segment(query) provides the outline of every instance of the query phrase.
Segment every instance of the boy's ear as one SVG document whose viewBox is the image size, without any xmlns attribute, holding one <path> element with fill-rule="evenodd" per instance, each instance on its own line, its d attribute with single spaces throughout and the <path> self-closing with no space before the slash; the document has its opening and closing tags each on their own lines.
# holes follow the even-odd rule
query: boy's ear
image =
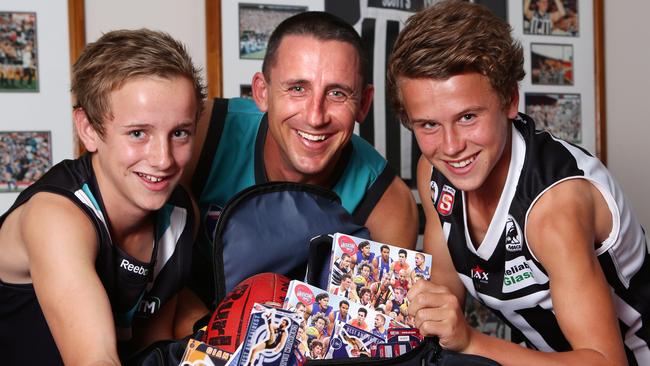
<svg viewBox="0 0 650 366">
<path fill-rule="evenodd" d="M 512 94 L 512 98 L 511 101 L 506 108 L 506 112 L 507 116 L 509 119 L 513 119 L 517 117 L 518 113 L 519 96 L 519 92 L 518 88 L 515 88 L 515 90 Z"/>
<path fill-rule="evenodd" d="M 268 85 L 264 75 L 262 72 L 256 72 L 253 77 L 251 86 L 252 90 L 252 95 L 255 102 L 259 110 L 263 112 L 268 112 Z"/>
<path fill-rule="evenodd" d="M 101 137 L 89 121 L 88 117 L 83 108 L 79 107 L 73 110 L 73 118 L 76 130 L 79 138 L 82 143 L 87 151 L 92 153 L 97 151 L 98 144 Z"/>
</svg>

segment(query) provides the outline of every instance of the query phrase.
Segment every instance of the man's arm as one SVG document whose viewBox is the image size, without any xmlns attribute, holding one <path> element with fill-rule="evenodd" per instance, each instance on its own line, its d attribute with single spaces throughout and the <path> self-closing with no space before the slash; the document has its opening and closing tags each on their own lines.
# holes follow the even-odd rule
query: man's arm
<svg viewBox="0 0 650 366">
<path fill-rule="evenodd" d="M 418 233 L 418 221 L 417 208 L 412 194 L 410 190 L 400 177 L 395 177 L 376 205 L 366 221 L 365 225 L 369 229 L 372 239 L 379 242 L 386 243 L 409 249 L 414 249 Z"/>
<path fill-rule="evenodd" d="M 525 0 L 524 3 L 524 9 L 523 7 L 524 15 L 527 20 L 531 20 L 533 17 L 533 12 L 534 11 L 530 10 L 530 0 Z"/>
<path fill-rule="evenodd" d="M 566 12 L 566 11 L 563 5 L 562 0 L 554 0 L 555 3 L 558 10 L 550 14 L 551 20 L 553 22 L 555 22 L 565 16 Z"/>
<path fill-rule="evenodd" d="M 38 193 L 25 204 L 21 216 L 21 236 L 28 253 L 31 279 L 44 315 L 65 364 L 119 365 L 116 344 L 115 326 L 108 297 L 95 269 L 95 261 L 98 249 L 97 236 L 93 225 L 83 211 L 67 198 L 49 193 Z"/>
</svg>

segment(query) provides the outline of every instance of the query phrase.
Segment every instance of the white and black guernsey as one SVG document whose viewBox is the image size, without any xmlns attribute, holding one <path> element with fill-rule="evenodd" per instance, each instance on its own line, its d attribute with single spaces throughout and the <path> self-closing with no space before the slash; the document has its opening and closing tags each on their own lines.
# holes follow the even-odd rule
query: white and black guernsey
<svg viewBox="0 0 650 366">
<path fill-rule="evenodd" d="M 533 16 L 530 22 L 530 34 L 551 35 L 552 29 L 552 22 L 551 18 L 550 13 L 546 12 L 547 13 L 541 14 L 536 10 L 533 12 Z"/>
<path fill-rule="evenodd" d="M 93 222 L 99 242 L 99 248 L 96 260 L 96 269 L 110 301 L 115 321 L 118 340 L 128 340 L 131 335 L 131 325 L 134 317 L 149 317 L 156 313 L 167 300 L 180 291 L 189 276 L 193 241 L 192 234 L 194 218 L 189 195 L 180 187 L 176 188 L 166 204 L 155 213 L 155 230 L 152 259 L 146 263 L 139 261 L 122 250 L 112 241 L 108 228 L 107 216 L 92 168 L 90 155 L 85 155 L 76 160 L 65 160 L 53 167 L 40 179 L 21 193 L 15 203 L 0 219 L 0 226 L 11 212 L 39 192 L 51 192 L 67 197 L 80 207 Z M 0 282 L 0 344 L 7 347 L 7 354 L 3 349 L 2 356 L 3 362 L 10 360 L 20 363 L 38 364 L 42 359 L 45 364 L 56 364 L 61 360 L 37 300 L 32 284 L 10 284 Z"/>
<path fill-rule="evenodd" d="M 572 349 L 558 326 L 554 313 L 546 270 L 537 260 L 528 247 L 525 234 L 527 218 L 531 208 L 544 192 L 564 180 L 578 178 L 590 180 L 603 195 L 612 213 L 613 227 L 608 239 L 596 246 L 596 253 L 607 280 L 613 291 L 613 298 L 630 365 L 650 365 L 648 317 L 650 304 L 650 271 L 646 239 L 642 228 L 634 216 L 620 188 L 600 161 L 579 147 L 553 137 L 550 133 L 535 130 L 534 122 L 528 116 L 521 114 L 512 124 L 512 155 L 505 187 L 483 241 L 475 246 L 468 232 L 464 192 L 457 190 L 441 173 L 434 169 L 431 178 L 431 198 L 438 213 L 456 271 L 470 294 L 492 310 L 512 328 L 514 335 L 522 337 L 528 346 L 543 351 L 566 351 Z"/>
</svg>

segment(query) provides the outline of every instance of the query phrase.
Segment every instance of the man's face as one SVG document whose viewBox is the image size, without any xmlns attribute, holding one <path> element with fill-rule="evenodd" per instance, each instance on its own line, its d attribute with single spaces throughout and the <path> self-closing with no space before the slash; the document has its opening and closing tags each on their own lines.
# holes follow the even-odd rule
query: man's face
<svg viewBox="0 0 650 366">
<path fill-rule="evenodd" d="M 362 254 L 364 257 L 368 257 L 370 253 L 371 248 L 369 247 L 371 246 L 367 245 L 362 248 Z"/>
<path fill-rule="evenodd" d="M 190 81 L 181 77 L 167 79 L 156 77 L 141 77 L 127 82 L 120 88 L 110 93 L 110 104 L 113 118 L 104 122 L 105 132 L 102 138 L 90 127 L 84 127 L 88 137 L 81 138 L 87 149 L 94 153 L 92 161 L 104 202 L 110 212 L 118 212 L 126 217 L 161 208 L 177 184 L 191 156 L 195 127 L 195 116 L 197 108 L 194 90 Z"/>
<path fill-rule="evenodd" d="M 361 274 L 364 278 L 368 278 L 370 274 L 370 268 L 367 266 L 363 266 L 361 270 Z"/>
<path fill-rule="evenodd" d="M 350 264 L 350 258 L 348 257 L 344 257 L 341 262 L 341 267 L 342 269 L 346 269 L 349 268 Z"/>
<path fill-rule="evenodd" d="M 365 313 L 361 311 L 360 310 L 357 314 L 357 318 L 359 321 L 360 322 L 364 321 L 366 316 L 366 313 Z"/>
<path fill-rule="evenodd" d="M 275 63 L 271 65 L 268 80 L 259 72 L 253 78 L 254 98 L 259 108 L 268 113 L 269 129 L 265 145 L 265 165 L 270 180 L 282 180 L 320 184 L 330 183 L 329 179 L 337 164 L 341 151 L 351 138 L 355 121 L 363 122 L 372 98 L 372 87 L 364 88 L 359 70 L 359 58 L 353 46 L 339 41 L 322 41 L 310 36 L 289 35 L 282 40 L 277 51 Z"/>
<path fill-rule="evenodd" d="M 322 309 L 328 308 L 327 307 L 329 302 L 329 298 L 327 297 L 323 297 L 319 302 L 320 305 Z"/>
<path fill-rule="evenodd" d="M 325 325 L 325 321 L 321 318 L 315 322 L 315 327 L 320 331 L 322 331 L 324 329 Z"/>
<path fill-rule="evenodd" d="M 542 14 L 547 13 L 549 5 L 548 0 L 539 0 L 537 1 L 538 11 Z"/>
<path fill-rule="evenodd" d="M 306 307 L 304 306 L 299 306 L 297 307 L 296 308 L 296 313 L 300 314 L 303 318 L 305 317 L 306 309 Z"/>
<path fill-rule="evenodd" d="M 344 290 L 345 290 L 349 289 L 352 283 L 352 279 L 350 278 L 345 278 L 342 282 L 342 286 Z"/>
<path fill-rule="evenodd" d="M 400 270 L 399 275 L 399 280 L 403 282 L 407 281 L 408 279 L 408 275 L 406 271 L 404 270 Z"/>
<path fill-rule="evenodd" d="M 402 253 L 399 253 L 399 261 L 402 265 L 403 264 L 406 262 L 406 254 Z"/>
<path fill-rule="evenodd" d="M 364 292 L 364 293 L 362 297 L 362 300 L 364 304 L 368 304 L 370 302 L 371 296 L 370 292 L 368 291 Z"/>
<path fill-rule="evenodd" d="M 390 249 L 386 248 L 385 248 L 381 250 L 381 255 L 384 262 L 387 262 L 389 259 Z"/>
<path fill-rule="evenodd" d="M 415 258 L 415 262 L 416 266 L 420 267 L 423 263 L 423 257 L 420 255 L 416 255 Z"/>
<path fill-rule="evenodd" d="M 314 356 L 319 357 L 322 355 L 322 347 L 319 345 L 315 345 L 313 348 L 312 352 Z"/>
<path fill-rule="evenodd" d="M 409 119 L 413 124 L 413 131 L 422 153 L 430 163 L 458 188 L 467 192 L 477 190 L 490 182 L 490 187 L 502 185 L 507 173 L 510 155 L 509 141 L 510 120 L 517 116 L 518 93 L 514 93 L 513 101 L 504 109 L 499 96 L 491 86 L 487 77 L 477 73 L 466 73 L 453 76 L 445 80 L 431 79 L 413 79 L 401 78 L 398 82 L 405 110 Z"/>
<path fill-rule="evenodd" d="M 383 327 L 385 323 L 385 318 L 382 316 L 378 314 L 375 317 L 375 327 L 378 328 Z"/>
<path fill-rule="evenodd" d="M 349 308 L 349 305 L 344 303 L 341 303 L 339 307 L 340 313 L 343 317 L 347 316 Z"/>
</svg>

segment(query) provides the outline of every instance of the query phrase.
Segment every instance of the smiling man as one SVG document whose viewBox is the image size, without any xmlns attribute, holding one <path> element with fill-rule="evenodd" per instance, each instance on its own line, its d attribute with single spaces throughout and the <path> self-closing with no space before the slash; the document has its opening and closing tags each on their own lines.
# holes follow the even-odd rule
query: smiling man
<svg viewBox="0 0 650 366">
<path fill-rule="evenodd" d="M 331 189 L 340 197 L 344 208 L 353 215 L 356 223 L 367 227 L 374 240 L 412 248 L 415 244 L 418 226 L 415 202 L 406 184 L 387 168 L 387 162 L 371 145 L 353 133 L 355 123 L 363 122 L 372 102 L 373 88 L 365 79 L 367 62 L 358 33 L 348 24 L 333 15 L 322 12 L 307 12 L 290 17 L 279 25 L 270 37 L 262 69 L 252 77 L 253 101 L 244 99 L 216 100 L 208 103 L 205 109 L 210 111 L 200 123 L 194 165 L 188 177 L 200 207 L 202 218 L 196 268 L 208 268 L 205 272 L 195 275 L 193 283 L 206 303 L 212 301 L 212 283 L 199 287 L 199 282 L 211 279 L 211 242 L 215 223 L 223 206 L 233 195 L 254 184 L 276 181 L 307 183 Z M 292 248 L 281 248 L 264 255 L 278 255 L 278 261 L 282 260 L 281 255 L 293 255 Z"/>
<path fill-rule="evenodd" d="M 183 45 L 166 34 L 143 29 L 108 32 L 85 48 L 72 70 L 72 90 L 77 101 L 73 114 L 77 134 L 88 153 L 75 160 L 66 160 L 54 166 L 40 179 L 20 194 L 13 206 L 0 219 L 0 341 L 3 364 L 34 364 L 119 365 L 130 353 L 156 340 L 175 338 L 176 320 L 186 320 L 185 316 L 177 313 L 177 295 L 189 277 L 195 217 L 190 195 L 177 185 L 191 156 L 196 124 L 205 95 L 202 82 Z M 178 330 L 183 334 L 190 332 L 189 328 Z"/>
<path fill-rule="evenodd" d="M 518 83 L 525 76 L 522 46 L 511 37 L 511 27 L 482 6 L 458 1 L 443 1 L 411 17 L 397 40 L 390 59 L 388 79 L 394 102 L 404 124 L 412 130 L 423 153 L 418 165 L 418 188 L 426 216 L 424 250 L 432 254 L 431 281 L 417 281 L 408 293 L 409 311 L 423 335 L 437 335 L 443 348 L 486 356 L 507 365 L 650 365 L 648 326 L 650 279 L 648 249 L 644 233 L 617 183 L 599 160 L 580 148 L 537 128 L 533 119 L 518 112 L 519 92 Z M 462 309 L 467 292 L 504 319 L 526 347 L 489 336 L 469 327 Z"/>
</svg>

